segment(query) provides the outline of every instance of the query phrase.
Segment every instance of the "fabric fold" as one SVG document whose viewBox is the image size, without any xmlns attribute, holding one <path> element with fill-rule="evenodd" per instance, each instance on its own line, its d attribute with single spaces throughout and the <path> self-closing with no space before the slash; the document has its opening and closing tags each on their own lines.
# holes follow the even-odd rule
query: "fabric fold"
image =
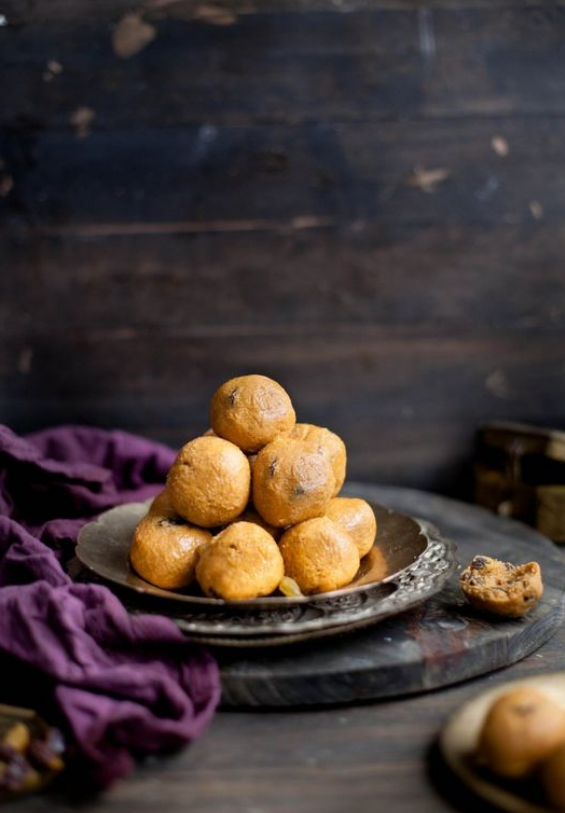
<svg viewBox="0 0 565 813">
<path fill-rule="evenodd" d="M 68 736 L 72 755 L 86 770 L 90 781 L 101 789 L 131 770 L 137 757 L 177 749 L 202 734 L 221 696 L 217 665 L 210 655 L 189 643 L 171 620 L 157 615 L 129 615 L 115 595 L 103 585 L 74 583 L 64 570 L 64 559 L 74 545 L 79 528 L 102 511 L 121 503 L 146 499 L 160 490 L 175 454 L 165 446 L 124 433 L 79 427 L 61 427 L 22 438 L 0 425 L 0 653 L 2 657 L 2 699 L 16 696 L 21 704 L 27 696 L 21 682 L 22 670 L 30 675 L 28 706 L 37 707 L 32 686 L 51 722 L 60 725 Z"/>
</svg>

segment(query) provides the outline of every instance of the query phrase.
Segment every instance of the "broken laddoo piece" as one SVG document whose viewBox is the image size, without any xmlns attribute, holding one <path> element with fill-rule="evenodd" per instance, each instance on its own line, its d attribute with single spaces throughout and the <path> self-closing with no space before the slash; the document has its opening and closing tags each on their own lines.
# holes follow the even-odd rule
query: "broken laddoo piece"
<svg viewBox="0 0 565 813">
<path fill-rule="evenodd" d="M 330 459 L 328 454 L 303 441 L 280 437 L 264 447 L 258 454 L 253 467 L 253 502 L 256 509 L 267 523 L 277 528 L 295 524 L 321 515 L 330 501 L 335 482 Z"/>
<path fill-rule="evenodd" d="M 220 533 L 208 544 L 200 550 L 196 570 L 197 581 L 206 595 L 227 600 L 248 600 L 268 595 L 277 588 L 284 576 L 284 564 L 279 548 L 270 533 L 256 524 L 247 522 L 235 522 Z"/>
<path fill-rule="evenodd" d="M 242 451 L 232 443 L 224 439 L 209 436 L 196 438 L 182 447 L 167 477 L 167 490 L 174 510 L 187 521 L 206 528 L 221 526 L 235 520 L 246 507 L 250 496 L 251 473 L 249 461 Z"/>
<path fill-rule="evenodd" d="M 517 779 L 531 774 L 538 766 L 561 742 L 565 741 L 565 709 L 546 694 L 527 686 L 522 686 L 511 690 L 496 699 L 488 711 L 479 738 L 477 756 L 479 761 L 495 773 L 503 777 Z"/>
<path fill-rule="evenodd" d="M 514 565 L 508 562 L 502 562 L 486 556 L 475 556 L 468 567 L 460 574 L 460 585 L 469 602 L 478 609 L 501 616 L 514 618 L 521 617 L 536 605 L 543 592 L 543 588 L 540 565 L 535 562 L 519 565 Z"/>
<path fill-rule="evenodd" d="M 279 435 L 290 431 L 296 422 L 296 415 L 290 398 L 281 385 L 266 376 L 258 375 L 248 375 L 231 379 L 225 383 L 214 393 L 210 406 L 210 421 L 212 429 L 218 437 L 227 439 L 246 452 L 256 452 Z"/>
<path fill-rule="evenodd" d="M 336 590 L 350 583 L 357 573 L 360 563 L 359 553 L 357 547 L 348 533 L 326 517 L 318 517 L 298 524 L 286 531 L 280 541 L 279 546 L 284 562 L 285 574 L 296 582 L 303 594 L 313 594 Z"/>
</svg>

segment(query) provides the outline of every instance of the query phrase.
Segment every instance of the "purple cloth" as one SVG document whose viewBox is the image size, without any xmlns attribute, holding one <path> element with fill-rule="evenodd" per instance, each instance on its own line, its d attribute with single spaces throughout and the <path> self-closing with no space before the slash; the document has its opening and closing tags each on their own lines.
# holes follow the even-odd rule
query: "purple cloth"
<svg viewBox="0 0 565 813">
<path fill-rule="evenodd" d="M 50 713 L 50 721 L 60 725 L 69 737 L 72 757 L 93 785 L 103 788 L 132 769 L 135 757 L 176 749 L 200 735 L 214 712 L 220 695 L 218 668 L 210 655 L 189 644 L 171 620 L 155 615 L 130 616 L 119 601 L 105 586 L 73 583 L 61 564 L 72 549 L 81 526 L 100 512 L 121 503 L 146 499 L 160 490 L 175 454 L 164 446 L 128 434 L 81 427 L 62 427 L 21 438 L 0 424 L 0 646 L 1 664 L 0 702 L 9 696 Z"/>
</svg>

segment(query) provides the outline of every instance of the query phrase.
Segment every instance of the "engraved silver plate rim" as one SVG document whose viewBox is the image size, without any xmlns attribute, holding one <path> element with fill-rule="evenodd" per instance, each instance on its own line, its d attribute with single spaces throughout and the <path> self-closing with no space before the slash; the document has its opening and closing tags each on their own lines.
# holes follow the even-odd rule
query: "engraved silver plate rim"
<svg viewBox="0 0 565 813">
<path fill-rule="evenodd" d="M 366 590 L 362 606 L 347 606 L 348 596 L 336 598 L 304 608 L 306 614 L 311 609 L 323 612 L 319 617 L 308 619 L 300 616 L 287 620 L 268 622 L 258 616 L 255 627 L 248 626 L 236 615 L 227 615 L 223 621 L 203 612 L 183 613 L 171 613 L 170 617 L 187 636 L 212 645 L 223 646 L 270 646 L 292 643 L 313 637 L 335 634 L 365 627 L 412 608 L 438 593 L 457 567 L 456 546 L 452 541 L 441 538 L 434 526 L 421 522 L 427 529 L 429 545 L 417 561 L 403 571 L 392 583 L 396 589 L 384 598 L 377 589 Z M 346 607 L 339 606 L 345 599 Z M 279 615 L 285 615 L 282 607 Z"/>
<path fill-rule="evenodd" d="M 393 583 L 420 561 L 428 550 L 432 536 L 437 536 L 438 530 L 427 521 L 408 516 L 391 509 L 386 509 L 388 514 L 395 515 L 411 520 L 419 529 L 419 534 L 423 536 L 426 544 L 414 561 L 374 583 L 358 585 L 354 587 L 347 586 L 338 590 L 313 595 L 296 597 L 272 596 L 244 601 L 228 601 L 211 597 L 179 593 L 162 589 L 145 582 L 134 573 L 134 582 L 127 582 L 111 568 L 94 560 L 91 554 L 91 546 L 98 546 L 97 540 L 107 527 L 111 528 L 116 519 L 128 513 L 138 521 L 146 512 L 152 500 L 148 500 L 142 503 L 129 503 L 115 507 L 101 514 L 97 519 L 83 527 L 78 534 L 76 556 L 84 567 L 95 575 L 124 589 L 153 600 L 163 606 L 166 602 L 177 605 L 198 606 L 236 612 L 241 611 L 281 610 L 303 605 L 310 605 L 357 594 L 366 594 L 389 583 Z"/>
<path fill-rule="evenodd" d="M 211 599 L 201 601 L 206 604 L 213 602 L 216 606 L 213 611 L 197 602 L 170 601 L 170 594 L 161 600 L 152 592 L 137 591 L 128 584 L 128 594 L 121 597 L 128 610 L 134 613 L 158 612 L 171 618 L 189 638 L 219 646 L 273 646 L 358 629 L 409 609 L 421 603 L 440 591 L 457 566 L 455 544 L 441 536 L 437 528 L 426 520 L 410 518 L 416 523 L 426 541 L 426 546 L 412 563 L 375 584 L 297 600 L 283 597 L 271 600 L 270 604 L 251 602 L 224 602 Z M 104 575 L 87 565 L 78 545 L 77 556 L 84 565 L 98 576 Z M 124 582 L 118 579 L 110 579 L 124 589 Z M 141 509 L 146 510 L 146 504 L 132 504 Z"/>
</svg>

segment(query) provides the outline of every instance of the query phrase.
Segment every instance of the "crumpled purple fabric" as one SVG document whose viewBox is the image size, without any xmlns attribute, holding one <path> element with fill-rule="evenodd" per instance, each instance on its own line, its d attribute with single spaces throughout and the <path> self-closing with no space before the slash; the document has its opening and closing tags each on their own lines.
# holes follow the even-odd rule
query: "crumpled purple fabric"
<svg viewBox="0 0 565 813">
<path fill-rule="evenodd" d="M 47 430 L 22 438 L 0 424 L 0 702 L 18 702 L 43 711 L 68 734 L 72 759 L 91 786 L 103 788 L 132 770 L 137 756 L 174 750 L 202 734 L 220 698 L 218 667 L 210 655 L 188 643 L 171 620 L 157 615 L 130 616 L 112 592 L 102 585 L 74 583 L 62 567 L 74 545 L 79 528 L 102 511 L 121 503 L 146 499 L 160 490 L 175 454 L 165 446 L 119 431 L 70 426 Z"/>
</svg>

